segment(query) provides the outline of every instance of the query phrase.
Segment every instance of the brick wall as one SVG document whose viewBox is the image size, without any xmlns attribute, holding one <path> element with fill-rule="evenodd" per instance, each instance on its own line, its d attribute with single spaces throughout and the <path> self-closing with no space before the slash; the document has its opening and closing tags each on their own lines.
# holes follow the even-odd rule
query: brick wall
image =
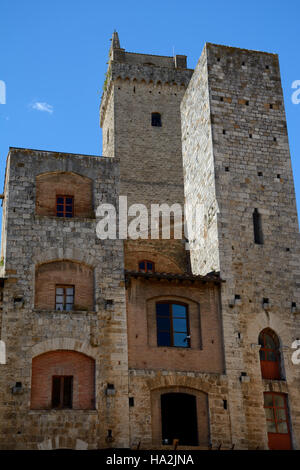
<svg viewBox="0 0 300 470">
<path fill-rule="evenodd" d="M 79 174 L 62 172 L 54 172 L 52 173 L 41 174 L 36 177 L 36 213 L 40 215 L 49 216 L 56 216 L 56 196 L 62 195 L 73 196 L 74 200 L 74 217 L 93 217 L 92 184 L 92 180 Z"/>
<path fill-rule="evenodd" d="M 161 253 L 154 251 L 147 251 L 147 246 L 145 246 L 146 250 L 136 251 L 129 251 L 129 250 L 125 252 L 125 269 L 134 271 L 135 270 L 139 270 L 139 262 L 145 260 L 151 261 L 154 263 L 156 272 L 181 273 L 182 271 L 178 266 L 173 260 L 166 256 L 161 255 Z"/>
<path fill-rule="evenodd" d="M 223 352 L 220 315 L 219 308 L 218 287 L 180 285 L 166 281 L 149 281 L 131 279 L 130 287 L 127 292 L 129 367 L 139 369 L 159 369 L 201 371 L 222 373 L 224 368 L 223 363 Z M 191 348 L 157 347 L 156 324 L 156 302 L 159 300 L 181 301 L 188 306 L 190 324 Z"/>
<path fill-rule="evenodd" d="M 75 287 L 74 310 L 93 310 L 94 306 L 94 282 L 93 269 L 86 265 L 69 261 L 57 261 L 53 262 L 47 263 L 41 265 L 36 268 L 35 293 L 35 309 L 55 310 L 55 289 L 56 285 L 74 285 Z"/>
<path fill-rule="evenodd" d="M 50 409 L 52 396 L 52 376 L 57 375 L 73 376 L 73 409 L 91 409 L 95 408 L 95 361 L 91 358 L 83 354 L 73 351 L 52 351 L 33 358 L 32 365 L 31 402 L 31 409 Z"/>
</svg>

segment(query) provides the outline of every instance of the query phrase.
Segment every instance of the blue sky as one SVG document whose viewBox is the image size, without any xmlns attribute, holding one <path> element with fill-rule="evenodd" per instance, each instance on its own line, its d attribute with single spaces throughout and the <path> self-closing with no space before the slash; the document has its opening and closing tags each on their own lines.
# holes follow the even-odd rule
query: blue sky
<svg viewBox="0 0 300 470">
<path fill-rule="evenodd" d="M 10 146 L 66 152 L 101 155 L 102 149 L 99 122 L 99 107 L 111 35 L 114 28 L 118 31 L 122 47 L 129 51 L 168 55 L 183 54 L 188 55 L 188 67 L 193 68 L 196 64 L 205 42 L 209 42 L 278 53 L 280 61 L 290 144 L 298 204 L 300 208 L 300 134 L 299 130 L 300 114 L 300 105 L 291 104 L 292 83 L 300 78 L 300 57 L 299 34 L 300 0 L 253 0 L 249 2 L 229 0 L 187 0 L 115 1 L 89 0 L 2 0 L 0 7 L 0 80 L 5 81 L 7 90 L 6 104 L 0 104 L 0 184 L 2 188 L 6 157 Z"/>
</svg>

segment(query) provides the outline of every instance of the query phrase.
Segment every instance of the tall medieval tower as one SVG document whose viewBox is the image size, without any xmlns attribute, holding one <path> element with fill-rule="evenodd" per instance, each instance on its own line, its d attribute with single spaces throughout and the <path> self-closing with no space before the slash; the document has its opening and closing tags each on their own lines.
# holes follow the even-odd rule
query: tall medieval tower
<svg viewBox="0 0 300 470">
<path fill-rule="evenodd" d="M 193 71 L 186 68 L 186 56 L 169 57 L 126 52 L 120 45 L 118 35 L 115 31 L 112 39 L 108 68 L 101 105 L 100 114 L 101 125 L 103 129 L 103 155 L 120 158 L 120 169 L 121 179 L 120 194 L 128 196 L 128 203 L 183 203 L 183 183 L 180 104 Z"/>
<path fill-rule="evenodd" d="M 299 366 L 292 363 L 292 343 L 300 336 L 299 304 L 299 232 L 286 122 L 278 59 L 277 55 L 209 44 L 206 44 L 181 105 L 182 121 L 183 156 L 185 171 L 185 197 L 194 204 L 202 204 L 204 208 L 204 238 L 195 235 L 190 253 L 193 273 L 204 274 L 212 270 L 219 271 L 223 281 L 221 292 L 226 371 L 228 377 L 229 403 L 233 439 L 240 448 L 258 445 L 266 439 L 266 422 L 263 408 L 271 397 L 270 392 L 285 393 L 285 405 L 290 411 L 292 426 L 292 437 L 295 447 L 299 448 L 300 423 L 296 418 L 299 413 Z M 276 380 L 261 379 L 258 337 L 263 330 L 271 337 L 280 337 L 281 371 Z"/>
</svg>

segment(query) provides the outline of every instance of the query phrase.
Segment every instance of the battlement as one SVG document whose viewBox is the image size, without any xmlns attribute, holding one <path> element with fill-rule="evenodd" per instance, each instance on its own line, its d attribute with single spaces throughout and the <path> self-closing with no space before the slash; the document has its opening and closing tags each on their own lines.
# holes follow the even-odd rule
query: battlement
<svg viewBox="0 0 300 470">
<path fill-rule="evenodd" d="M 118 34 L 114 31 L 110 50 L 108 68 L 103 88 L 103 94 L 101 99 L 100 112 L 100 125 L 102 128 L 104 120 L 112 83 L 118 80 L 136 81 L 137 82 L 154 85 L 177 85 L 186 89 L 188 85 L 194 69 L 187 69 L 187 56 L 183 55 L 177 55 L 173 57 L 129 52 L 125 51 L 120 45 Z"/>
</svg>

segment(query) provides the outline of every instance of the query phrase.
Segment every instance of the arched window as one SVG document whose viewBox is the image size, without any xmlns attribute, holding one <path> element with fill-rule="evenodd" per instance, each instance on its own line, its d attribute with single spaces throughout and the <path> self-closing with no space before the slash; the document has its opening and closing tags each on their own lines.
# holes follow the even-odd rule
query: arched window
<svg viewBox="0 0 300 470">
<path fill-rule="evenodd" d="M 253 220 L 254 236 L 254 240 L 255 244 L 263 244 L 263 238 L 262 223 L 261 216 L 259 213 L 257 208 L 256 207 L 253 213 Z"/>
<path fill-rule="evenodd" d="M 151 122 L 152 126 L 161 127 L 162 125 L 161 118 L 161 114 L 159 113 L 152 113 L 151 118 Z"/>
<path fill-rule="evenodd" d="M 167 302 L 156 302 L 157 344 L 159 346 L 182 347 L 186 348 L 190 347 L 190 339 L 188 317 L 188 307 L 186 304 Z"/>
<path fill-rule="evenodd" d="M 260 361 L 261 367 L 262 377 L 266 379 L 281 380 L 281 365 L 279 345 L 279 340 L 277 336 L 271 329 L 267 328 L 260 333 L 259 338 L 259 344 L 261 345 L 260 354 Z"/>
<path fill-rule="evenodd" d="M 147 260 L 141 260 L 143 261 L 139 261 L 139 271 L 142 272 L 146 272 L 153 273 L 155 271 L 155 267 L 154 262 Z"/>
</svg>

